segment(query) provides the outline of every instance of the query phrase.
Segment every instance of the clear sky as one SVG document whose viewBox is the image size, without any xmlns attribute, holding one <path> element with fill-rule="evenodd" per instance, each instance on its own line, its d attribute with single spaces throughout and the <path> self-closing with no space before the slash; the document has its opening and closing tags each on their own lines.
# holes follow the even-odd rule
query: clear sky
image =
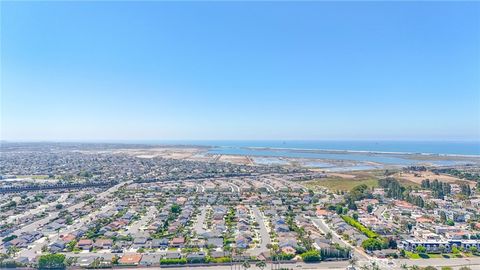
<svg viewBox="0 0 480 270">
<path fill-rule="evenodd" d="M 436 140 L 455 139 L 479 140 L 480 134 L 480 3 L 468 2 L 301 2 L 129 2 L 9 2 L 1 1 L 1 138 L 8 140 L 97 140 L 198 139 L 404 139 Z"/>
</svg>

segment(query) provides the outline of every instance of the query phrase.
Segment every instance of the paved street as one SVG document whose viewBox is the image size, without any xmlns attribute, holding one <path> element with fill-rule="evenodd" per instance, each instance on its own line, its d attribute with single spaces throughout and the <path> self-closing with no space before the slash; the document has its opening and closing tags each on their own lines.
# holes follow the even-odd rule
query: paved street
<svg viewBox="0 0 480 270">
<path fill-rule="evenodd" d="M 36 241 L 29 245 L 29 249 L 23 249 L 18 255 L 18 257 L 26 257 L 32 259 L 36 257 L 40 253 L 42 246 L 46 244 L 55 242 L 59 238 L 61 234 L 65 234 L 77 230 L 85 225 L 87 221 L 91 221 L 95 217 L 100 214 L 104 213 L 113 209 L 115 205 L 112 201 L 110 203 L 104 206 L 98 211 L 89 214 L 75 221 L 73 225 L 68 226 L 64 229 L 57 233 L 45 236 Z M 17 231 L 17 233 L 26 232 L 30 230 L 38 230 L 38 228 L 49 222 L 52 219 L 58 216 L 58 212 L 56 212 L 51 214 L 47 217 L 39 221 L 26 226 L 21 229 Z M 125 183 L 120 183 L 97 195 L 97 198 L 103 199 L 117 190 Z M 68 211 L 72 211 L 76 209 L 85 205 L 85 202 L 81 202 L 68 208 L 67 207 Z"/>
<path fill-rule="evenodd" d="M 268 251 L 267 245 L 271 243 L 270 235 L 269 234 L 265 225 L 265 221 L 260 211 L 257 206 L 253 205 L 252 207 L 252 211 L 256 220 L 259 224 L 260 230 L 259 228 L 260 240 L 261 238 L 259 245 L 261 247 L 256 247 L 253 249 L 249 251 L 249 254 L 256 256 L 263 252 Z"/>
<path fill-rule="evenodd" d="M 203 227 L 205 223 L 206 215 L 207 211 L 207 207 L 205 206 L 203 206 L 199 208 L 200 213 L 197 217 L 196 221 L 193 227 L 193 229 L 196 233 L 198 235 L 204 233 L 205 231 L 203 228 Z"/>
<path fill-rule="evenodd" d="M 155 206 L 150 206 L 147 211 L 147 213 L 140 218 L 140 220 L 134 222 L 127 228 L 126 235 L 135 235 L 139 234 L 142 230 L 155 216 L 158 211 L 157 210 Z"/>
<path fill-rule="evenodd" d="M 279 265 L 283 268 L 296 269 L 313 269 L 317 270 L 338 269 L 345 269 L 349 263 L 345 261 L 340 261 L 338 262 L 326 262 L 311 264 L 307 264 L 302 262 L 294 263 L 286 263 Z M 228 265 L 216 266 L 189 266 L 169 267 L 164 269 L 178 270 L 193 269 L 198 270 L 202 269 L 217 270 L 242 270 L 244 269 L 239 263 L 235 266 L 237 267 Z M 252 261 L 250 269 L 256 270 L 261 268 L 256 267 Z M 272 265 L 269 263 L 267 263 L 267 267 L 264 268 L 264 270 L 272 269 Z M 140 268 L 142 267 L 134 269 L 139 270 L 150 270 L 154 268 Z"/>
<path fill-rule="evenodd" d="M 321 231 L 326 234 L 330 232 L 332 236 L 332 241 L 341 245 L 351 247 L 354 253 L 354 255 L 359 261 L 363 261 L 367 262 L 372 260 L 372 258 L 367 254 L 358 248 L 354 247 L 350 244 L 341 238 L 335 231 L 330 229 L 323 219 L 315 218 L 313 218 L 312 221 L 315 226 Z"/>
</svg>

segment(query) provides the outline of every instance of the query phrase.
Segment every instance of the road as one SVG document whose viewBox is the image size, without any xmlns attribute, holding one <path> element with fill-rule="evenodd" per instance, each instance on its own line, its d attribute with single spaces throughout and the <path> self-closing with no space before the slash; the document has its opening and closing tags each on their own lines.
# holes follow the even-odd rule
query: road
<svg viewBox="0 0 480 270">
<path fill-rule="evenodd" d="M 127 229 L 125 234 L 134 236 L 140 233 L 145 226 L 152 220 L 155 218 L 157 212 L 158 212 L 155 206 L 150 206 L 147 211 L 147 213 L 140 218 L 140 220 L 133 222 Z"/>
<path fill-rule="evenodd" d="M 115 205 L 114 201 L 109 203 L 110 204 L 105 205 L 98 211 L 93 212 L 79 219 L 74 221 L 74 224 L 68 226 L 59 232 L 51 235 L 47 235 L 34 242 L 30 244 L 28 249 L 22 249 L 17 255 L 17 257 L 27 257 L 31 259 L 35 258 L 40 252 L 43 245 L 55 242 L 61 234 L 66 234 L 75 231 L 82 227 L 86 222 L 91 220 L 98 215 L 114 209 Z M 58 217 L 58 212 L 49 214 L 49 216 L 31 224 L 24 227 L 14 233 L 18 235 L 22 232 L 26 232 L 38 230 L 42 226 L 47 223 L 52 219 Z M 133 182 L 131 181 L 127 181 L 116 185 L 97 195 L 97 198 L 103 199 L 120 188 L 123 184 Z M 66 209 L 69 211 L 74 211 L 74 210 L 84 206 L 86 202 L 81 202 Z"/>
<path fill-rule="evenodd" d="M 377 207 L 373 213 L 379 220 L 384 220 L 383 216 L 382 215 L 385 210 L 388 207 L 385 205 L 381 205 Z"/>
<path fill-rule="evenodd" d="M 107 212 L 115 208 L 115 202 L 110 202 L 109 204 L 105 205 L 98 211 L 89 214 L 77 220 L 76 220 L 74 224 L 70 225 L 56 233 L 45 236 L 36 241 L 29 245 L 29 249 L 23 249 L 18 253 L 17 257 L 26 257 L 30 259 L 34 258 L 41 253 L 41 250 L 43 246 L 56 241 L 60 238 L 60 235 L 68 234 L 77 230 L 83 227 L 86 223 L 91 221 L 99 215 Z"/>
<path fill-rule="evenodd" d="M 260 244 L 259 242 L 260 247 L 256 247 L 253 249 L 248 252 L 253 256 L 256 256 L 264 252 L 268 251 L 267 245 L 271 243 L 270 235 L 269 234 L 265 225 L 265 222 L 263 217 L 260 211 L 257 206 L 253 205 L 252 208 L 253 213 L 255 218 L 259 225 L 260 229 L 259 228 L 260 238 Z"/>
<path fill-rule="evenodd" d="M 317 270 L 340 269 L 345 269 L 348 264 L 347 261 L 338 261 L 333 262 L 324 262 L 313 264 L 307 264 L 302 262 L 292 263 L 285 263 L 281 265 L 282 268 L 295 269 L 308 269 Z M 238 263 L 235 268 L 229 265 L 213 266 L 189 266 L 169 267 L 164 269 L 179 270 L 191 269 L 194 270 L 206 269 L 213 270 L 243 270 L 244 268 Z M 247 269 L 257 270 L 262 268 L 256 267 L 254 262 L 250 263 L 251 267 Z M 143 267 L 139 267 L 134 270 L 151 270 L 155 268 L 157 269 L 160 267 L 147 268 Z M 267 267 L 263 268 L 265 270 L 272 269 L 271 263 L 267 263 Z"/>
<path fill-rule="evenodd" d="M 270 188 L 270 190 L 268 190 L 272 193 L 275 193 L 276 191 L 274 187 L 269 184 L 268 184 L 264 182 L 264 183 L 268 188 L 266 189 Z"/>
<path fill-rule="evenodd" d="M 199 193 L 204 193 L 205 191 L 205 189 L 203 185 L 201 184 L 197 184 L 196 188 L 196 192 Z"/>
<path fill-rule="evenodd" d="M 472 257 L 468 258 L 458 258 L 446 259 L 442 258 L 430 259 L 414 259 L 416 260 L 403 259 L 393 260 L 394 264 L 393 269 L 401 269 L 401 264 L 406 264 L 407 266 L 411 266 L 416 265 L 421 267 L 432 266 L 439 268 L 445 266 L 456 267 L 467 266 L 474 270 L 480 270 L 480 257 Z"/>
<path fill-rule="evenodd" d="M 341 245 L 351 247 L 354 253 L 354 256 L 358 259 L 360 264 L 367 263 L 373 261 L 374 259 L 363 251 L 358 248 L 353 246 L 349 243 L 343 239 L 333 230 L 327 225 L 323 219 L 317 218 L 312 218 L 312 223 L 321 231 L 326 234 L 329 233 L 332 235 L 332 241 Z"/>
<path fill-rule="evenodd" d="M 62 194 L 58 199 L 54 201 L 47 204 L 43 204 L 33 209 L 30 209 L 27 211 L 17 215 L 13 215 L 9 217 L 5 220 L 1 222 L 0 223 L 11 223 L 21 218 L 25 217 L 29 215 L 34 215 L 39 213 L 44 210 L 54 206 L 58 204 L 64 203 L 68 196 L 68 194 Z"/>
<path fill-rule="evenodd" d="M 240 193 L 240 188 L 239 186 L 235 184 L 230 182 L 229 184 L 232 186 L 232 192 L 235 192 Z"/>
<path fill-rule="evenodd" d="M 196 233 L 198 236 L 206 231 L 203 229 L 203 227 L 205 223 L 206 215 L 207 211 L 207 207 L 205 206 L 201 206 L 199 210 L 200 210 L 200 214 L 198 215 L 195 223 L 193 227 L 193 229 Z"/>
</svg>

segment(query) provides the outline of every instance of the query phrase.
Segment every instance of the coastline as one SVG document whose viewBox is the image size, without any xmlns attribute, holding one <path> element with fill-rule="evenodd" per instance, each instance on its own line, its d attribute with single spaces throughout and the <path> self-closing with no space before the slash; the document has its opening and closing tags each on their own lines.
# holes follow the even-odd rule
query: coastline
<svg viewBox="0 0 480 270">
<path fill-rule="evenodd" d="M 329 149 L 317 149 L 309 148 L 311 149 L 301 148 L 293 148 L 271 147 L 240 147 L 224 146 L 220 146 L 216 148 L 234 148 L 256 150 L 262 150 L 266 151 L 270 150 L 275 151 L 275 150 L 290 151 L 300 152 L 317 153 L 337 153 L 354 154 L 358 153 L 359 154 L 376 154 L 399 155 L 414 155 L 429 156 L 436 157 L 434 156 L 445 157 L 455 157 L 476 158 L 480 159 L 480 155 L 451 154 L 426 153 L 420 152 L 401 152 L 385 151 L 363 150 L 351 150 Z"/>
</svg>

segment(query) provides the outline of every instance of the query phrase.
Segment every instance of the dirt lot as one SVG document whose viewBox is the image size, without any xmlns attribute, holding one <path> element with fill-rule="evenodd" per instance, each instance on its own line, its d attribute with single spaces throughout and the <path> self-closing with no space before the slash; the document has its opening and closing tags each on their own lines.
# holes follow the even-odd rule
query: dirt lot
<svg viewBox="0 0 480 270">
<path fill-rule="evenodd" d="M 226 162 L 243 165 L 244 164 L 249 165 L 253 165 L 253 164 L 248 156 L 244 156 L 228 155 L 220 155 L 218 159 L 218 160 L 222 162 Z"/>
</svg>

